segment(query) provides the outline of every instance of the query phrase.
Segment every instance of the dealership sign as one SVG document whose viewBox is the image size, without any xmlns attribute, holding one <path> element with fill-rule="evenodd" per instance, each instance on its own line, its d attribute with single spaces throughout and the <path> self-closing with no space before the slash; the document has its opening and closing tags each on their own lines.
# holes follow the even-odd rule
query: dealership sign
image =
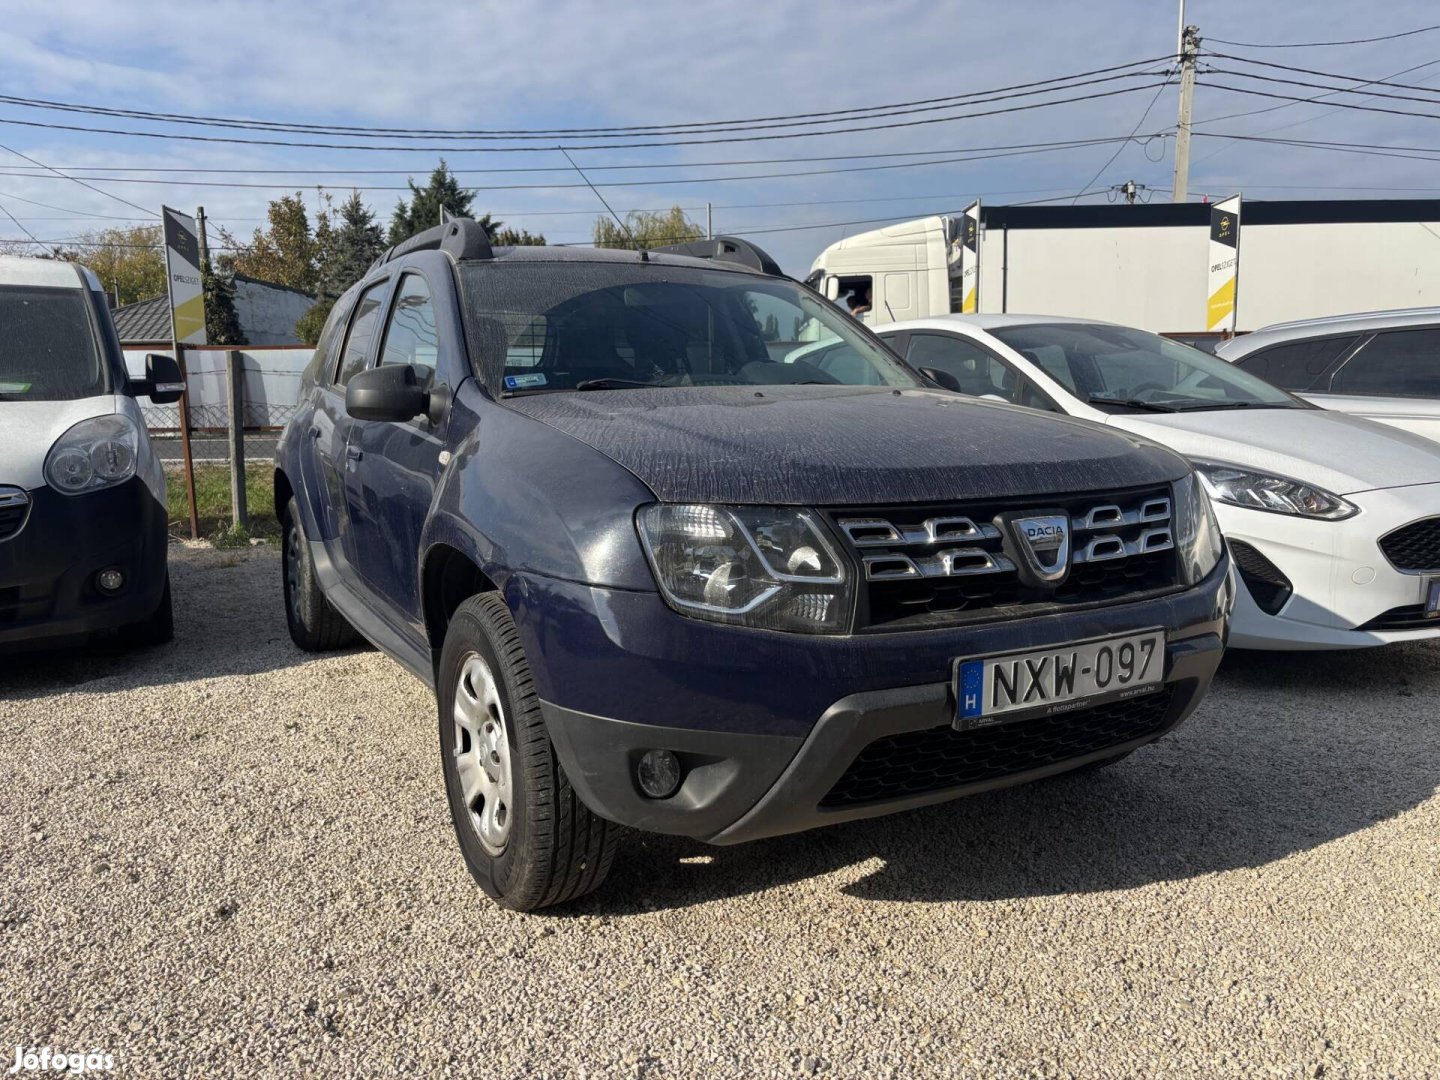
<svg viewBox="0 0 1440 1080">
<path fill-rule="evenodd" d="M 168 291 L 170 302 L 174 340 L 180 344 L 203 345 L 207 343 L 203 288 L 201 278 L 199 248 L 194 218 L 162 206 Z"/>
<path fill-rule="evenodd" d="M 1206 326 L 1207 331 L 1234 333 L 1235 326 L 1238 274 L 1238 261 L 1241 212 L 1241 197 L 1237 195 L 1212 205 L 1210 213 L 1209 260 Z"/>
<path fill-rule="evenodd" d="M 961 313 L 973 314 L 978 312 L 979 258 L 979 231 L 981 212 L 981 202 L 977 200 L 964 210 L 961 225 L 960 241 Z"/>
</svg>

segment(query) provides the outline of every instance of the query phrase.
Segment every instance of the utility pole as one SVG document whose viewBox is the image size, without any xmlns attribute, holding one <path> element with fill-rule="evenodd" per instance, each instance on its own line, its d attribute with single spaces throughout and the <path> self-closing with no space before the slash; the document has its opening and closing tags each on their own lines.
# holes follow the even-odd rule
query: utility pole
<svg viewBox="0 0 1440 1080">
<path fill-rule="evenodd" d="M 1174 158 L 1173 203 L 1187 202 L 1193 96 L 1196 61 L 1199 43 L 1198 27 L 1185 24 L 1185 0 L 1180 0 L 1178 58 L 1181 68 L 1180 95 Z"/>
<path fill-rule="evenodd" d="M 206 218 L 204 206 L 200 206 L 197 210 L 197 228 L 198 248 L 201 267 L 204 268 L 208 259 L 208 246 L 206 230 Z"/>
<path fill-rule="evenodd" d="M 706 210 L 707 214 L 707 239 L 713 239 L 714 235 L 713 230 L 713 221 L 712 204 L 707 202 Z"/>
</svg>

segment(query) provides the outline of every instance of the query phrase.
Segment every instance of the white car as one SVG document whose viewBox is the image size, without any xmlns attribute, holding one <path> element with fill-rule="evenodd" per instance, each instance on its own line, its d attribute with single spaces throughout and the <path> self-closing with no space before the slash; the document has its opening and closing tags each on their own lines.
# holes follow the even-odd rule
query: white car
<svg viewBox="0 0 1440 1080">
<path fill-rule="evenodd" d="M 1261 378 L 1325 408 L 1363 416 L 1440 441 L 1440 307 L 1343 315 L 1276 324 L 1219 344 L 1216 355 Z"/>
<path fill-rule="evenodd" d="M 158 404 L 179 400 L 179 366 L 168 356 L 148 356 L 146 380 L 129 380 L 102 288 L 93 273 L 72 263 L 0 256 L 0 652 L 82 638 L 98 631 L 122 630 L 129 644 L 158 644 L 172 637 L 171 602 L 167 566 L 167 503 L 164 470 L 151 448 L 136 394 L 145 394 Z"/>
<path fill-rule="evenodd" d="M 887 325 L 879 335 L 917 369 L 945 387 L 975 396 L 1068 414 L 1128 430 L 1175 449 L 1191 459 L 1207 486 L 1245 587 L 1237 599 L 1230 642 L 1236 648 L 1333 650 L 1440 636 L 1440 444 L 1369 420 L 1317 408 L 1208 354 L 1141 330 L 1082 319 L 1017 315 L 951 316 Z"/>
</svg>

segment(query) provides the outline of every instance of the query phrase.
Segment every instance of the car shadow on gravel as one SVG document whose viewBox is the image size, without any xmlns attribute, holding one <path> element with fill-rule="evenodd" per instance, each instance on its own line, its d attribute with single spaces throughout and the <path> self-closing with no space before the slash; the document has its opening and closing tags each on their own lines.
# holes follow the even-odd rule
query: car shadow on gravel
<svg viewBox="0 0 1440 1080">
<path fill-rule="evenodd" d="M 282 602 L 278 549 L 268 544 L 245 552 L 172 547 L 170 562 L 175 624 L 175 641 L 159 647 L 132 648 L 122 632 L 98 635 L 87 641 L 50 648 L 0 654 L 0 699 L 27 700 L 59 693 L 102 693 L 233 675 L 255 675 L 303 664 L 315 658 L 299 650 L 289 638 Z"/>
<path fill-rule="evenodd" d="M 1440 775 L 1440 647 L 1414 645 L 1342 654 L 1234 653 L 1227 657 L 1211 696 L 1179 731 L 1108 770 L 995 792 L 927 809 L 724 849 L 672 837 L 628 835 L 606 887 L 576 910 L 617 915 L 692 905 L 777 888 L 819 875 L 836 874 L 835 888 L 853 897 L 877 901 L 979 901 L 1122 889 L 1263 865 L 1308 850 L 1406 812 L 1434 795 Z"/>
</svg>

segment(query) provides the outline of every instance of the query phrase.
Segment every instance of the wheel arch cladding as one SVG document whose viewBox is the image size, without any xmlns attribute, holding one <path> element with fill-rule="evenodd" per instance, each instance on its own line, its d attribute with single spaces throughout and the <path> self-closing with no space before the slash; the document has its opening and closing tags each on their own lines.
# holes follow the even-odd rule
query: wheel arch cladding
<svg viewBox="0 0 1440 1080">
<path fill-rule="evenodd" d="M 467 553 L 448 543 L 438 543 L 427 552 L 422 566 L 421 587 L 422 614 L 433 657 L 437 665 L 448 626 L 455 612 L 465 600 L 478 594 L 497 591 L 497 585 Z"/>
</svg>

